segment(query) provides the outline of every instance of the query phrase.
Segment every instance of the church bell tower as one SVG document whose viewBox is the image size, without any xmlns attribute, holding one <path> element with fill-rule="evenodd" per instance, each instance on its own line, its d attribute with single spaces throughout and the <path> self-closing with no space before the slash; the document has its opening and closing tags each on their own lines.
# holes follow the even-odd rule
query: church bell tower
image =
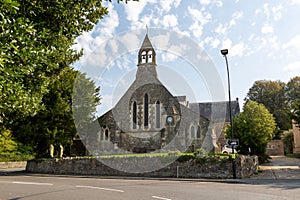
<svg viewBox="0 0 300 200">
<path fill-rule="evenodd" d="M 156 63 L 156 54 L 154 49 L 149 39 L 148 34 L 146 34 L 146 35 L 143 42 L 138 54 L 138 68 L 136 76 L 136 78 L 140 78 L 144 76 L 148 76 L 151 75 L 157 78 Z"/>
</svg>

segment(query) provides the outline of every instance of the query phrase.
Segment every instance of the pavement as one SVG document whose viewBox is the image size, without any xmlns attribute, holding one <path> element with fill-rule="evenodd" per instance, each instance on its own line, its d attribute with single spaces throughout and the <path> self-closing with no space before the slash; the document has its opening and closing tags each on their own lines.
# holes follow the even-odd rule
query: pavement
<svg viewBox="0 0 300 200">
<path fill-rule="evenodd" d="M 298 158 L 291 158 L 283 156 L 272 156 L 270 162 L 259 166 L 259 173 L 255 175 L 252 176 L 251 179 L 272 179 L 276 180 L 281 179 L 299 179 L 300 181 L 300 159 Z"/>
</svg>

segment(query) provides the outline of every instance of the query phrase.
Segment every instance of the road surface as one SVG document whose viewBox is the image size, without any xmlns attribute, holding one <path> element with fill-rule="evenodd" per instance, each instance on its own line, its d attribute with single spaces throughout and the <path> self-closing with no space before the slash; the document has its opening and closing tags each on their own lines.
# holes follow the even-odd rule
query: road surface
<svg viewBox="0 0 300 200">
<path fill-rule="evenodd" d="M 265 200 L 300 199 L 300 182 L 296 181 L 282 184 L 283 183 L 269 182 L 268 184 L 244 183 L 229 183 L 224 180 L 221 182 L 209 182 L 190 180 L 191 181 L 176 180 L 140 179 L 127 179 L 119 178 L 64 176 L 46 175 L 32 175 L 24 173 L 8 173 L 0 175 L 0 199 L 18 200 L 35 199 L 51 200 L 56 199 L 70 199 L 74 200 L 79 199 L 123 200 L 199 200 L 203 199 L 216 200 L 235 200 L 246 199 Z"/>
</svg>

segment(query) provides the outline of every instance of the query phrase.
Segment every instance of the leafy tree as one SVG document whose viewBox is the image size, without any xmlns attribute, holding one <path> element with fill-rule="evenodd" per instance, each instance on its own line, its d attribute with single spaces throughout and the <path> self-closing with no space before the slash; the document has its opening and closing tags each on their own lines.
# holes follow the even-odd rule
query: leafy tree
<svg viewBox="0 0 300 200">
<path fill-rule="evenodd" d="M 298 76 L 297 76 L 293 78 L 286 84 L 286 88 L 285 89 L 288 103 L 291 113 L 292 118 L 299 124 L 300 124 L 300 77 Z"/>
<path fill-rule="evenodd" d="M 280 134 L 283 130 L 287 130 L 291 128 L 291 119 L 289 115 L 289 109 L 285 93 L 285 83 L 284 83 L 280 81 L 269 81 L 263 80 L 261 81 L 256 81 L 247 93 L 246 102 L 250 100 L 255 101 L 264 105 L 275 118 L 279 131 L 278 130 L 276 134 L 278 138 Z"/>
<path fill-rule="evenodd" d="M 237 148 L 238 151 L 243 154 L 249 154 L 249 147 L 251 150 L 251 154 L 255 155 L 264 156 L 268 141 L 269 142 L 274 136 L 274 133 L 276 125 L 275 121 L 272 115 L 265 106 L 254 101 L 249 100 L 244 106 L 243 112 L 237 115 L 233 119 L 233 129 L 235 138 L 239 139 L 240 144 Z M 231 138 L 231 128 L 229 125 L 226 131 L 227 138 Z"/>
<path fill-rule="evenodd" d="M 72 106 L 74 102 L 72 102 L 72 97 L 78 93 L 78 89 L 73 89 L 74 87 L 75 79 L 81 90 L 81 94 L 84 98 L 89 100 L 89 107 L 85 106 L 85 112 L 81 114 L 80 119 L 83 120 L 96 119 L 92 117 L 96 111 L 96 107 L 100 102 L 99 93 L 100 89 L 95 87 L 94 82 L 89 79 L 87 79 L 85 75 L 70 68 L 65 68 L 61 73 L 49 87 L 49 92 L 43 96 L 42 102 L 45 106 L 44 109 L 40 110 L 35 116 L 29 117 L 16 121 L 13 131 L 16 138 L 23 143 L 33 147 L 37 157 L 45 157 L 50 144 L 54 144 L 56 146 L 62 144 L 67 154 L 69 154 L 70 147 L 72 140 L 76 135 L 77 131 L 74 122 L 73 111 Z"/>
<path fill-rule="evenodd" d="M 0 92 L 0 129 L 10 128 L 17 120 L 26 117 L 34 116 L 38 111 L 44 107 L 42 103 L 43 96 L 50 91 L 48 87 L 62 71 L 76 61 L 82 54 L 82 52 L 77 52 L 70 47 L 74 44 L 75 38 L 85 31 L 91 30 L 96 23 L 107 13 L 107 9 L 102 6 L 100 0 L 85 0 L 81 1 L 71 0 L 50 1 L 36 0 L 5 0 L 0 3 Z"/>
<path fill-rule="evenodd" d="M 0 137 L 0 154 L 10 153 L 13 152 L 17 150 L 17 142 L 13 140 L 12 136 L 11 131 L 7 130 L 3 130 L 2 132 L 1 130 Z"/>
<path fill-rule="evenodd" d="M 293 130 L 288 130 L 290 131 L 284 131 L 281 136 L 281 140 L 282 140 L 285 147 L 285 151 L 288 155 L 289 154 L 293 153 L 293 139 L 294 141 L 293 134 Z"/>
</svg>

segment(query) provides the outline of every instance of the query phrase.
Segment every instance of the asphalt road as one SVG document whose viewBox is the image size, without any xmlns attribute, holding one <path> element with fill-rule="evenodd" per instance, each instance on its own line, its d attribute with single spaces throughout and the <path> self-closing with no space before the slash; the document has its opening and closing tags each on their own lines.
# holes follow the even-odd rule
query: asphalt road
<svg viewBox="0 0 300 200">
<path fill-rule="evenodd" d="M 202 199 L 217 200 L 253 199 L 258 200 L 300 199 L 300 182 L 295 180 L 292 182 L 276 183 L 276 181 L 268 182 L 267 184 L 259 183 L 229 183 L 224 180 L 224 182 L 212 182 L 179 180 L 137 179 L 130 179 L 114 178 L 114 179 L 95 177 L 62 176 L 46 175 L 32 175 L 24 173 L 9 173 L 0 175 L 0 200 L 8 199 L 12 200 L 27 199 L 41 199 L 45 200 L 62 199 L 90 199 L 113 200 L 188 200 L 198 200 Z"/>
</svg>

